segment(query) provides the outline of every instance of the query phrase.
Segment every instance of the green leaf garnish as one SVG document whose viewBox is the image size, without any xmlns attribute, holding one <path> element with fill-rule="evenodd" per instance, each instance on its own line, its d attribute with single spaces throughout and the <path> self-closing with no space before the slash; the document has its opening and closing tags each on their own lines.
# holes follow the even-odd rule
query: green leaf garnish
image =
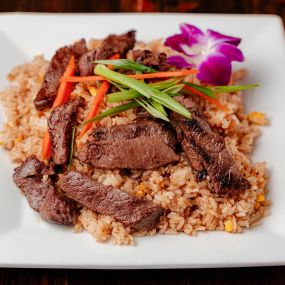
<svg viewBox="0 0 285 285">
<path fill-rule="evenodd" d="M 150 67 L 148 67 L 142 64 L 137 63 L 133 61 L 126 59 L 119 59 L 115 60 L 97 60 L 93 62 L 97 64 L 111 65 L 115 67 L 117 69 L 122 68 L 137 71 L 147 73 L 157 72 L 158 71 Z"/>
</svg>

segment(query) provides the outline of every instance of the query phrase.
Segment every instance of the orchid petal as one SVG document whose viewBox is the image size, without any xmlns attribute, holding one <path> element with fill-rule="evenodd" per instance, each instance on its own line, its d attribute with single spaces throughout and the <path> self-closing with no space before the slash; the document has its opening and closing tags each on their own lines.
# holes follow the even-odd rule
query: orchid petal
<svg viewBox="0 0 285 285">
<path fill-rule="evenodd" d="M 228 36 L 217 32 L 210 29 L 207 29 L 206 35 L 207 37 L 212 39 L 212 40 L 215 44 L 218 43 L 228 43 L 235 46 L 238 46 L 241 41 L 241 39 L 239 38 Z"/>
<path fill-rule="evenodd" d="M 188 61 L 183 57 L 179 55 L 175 55 L 173 56 L 169 56 L 167 59 L 167 63 L 174 66 L 178 68 L 189 68 L 194 66 L 194 64 Z"/>
<path fill-rule="evenodd" d="M 222 53 L 225 56 L 231 61 L 238 61 L 240 62 L 244 60 L 244 58 L 243 54 L 240 49 L 239 49 L 235 46 L 227 43 L 223 43 L 215 46 L 215 51 Z"/>
<path fill-rule="evenodd" d="M 175 35 L 168 37 L 165 41 L 164 45 L 167 46 L 168 46 L 174 50 L 179 52 L 183 52 L 182 47 L 181 49 L 181 44 L 185 43 L 187 41 L 185 35 L 181 34 L 175 34 Z"/>
<path fill-rule="evenodd" d="M 180 44 L 180 46 L 182 53 L 183 53 L 188 56 L 193 57 L 191 56 L 195 56 L 195 53 L 191 47 L 187 44 Z"/>
<path fill-rule="evenodd" d="M 186 40 L 186 42 L 185 43 L 191 47 L 193 44 L 205 42 L 205 41 L 202 40 L 205 38 L 205 34 L 198 28 L 193 25 L 187 24 L 181 24 L 180 27 L 180 29 Z"/>
<path fill-rule="evenodd" d="M 231 62 L 227 57 L 220 53 L 216 53 L 212 54 L 209 54 L 201 63 L 198 67 L 199 71 L 197 78 L 203 81 L 205 81 L 211 84 L 216 85 L 227 85 L 230 79 L 231 73 Z"/>
<path fill-rule="evenodd" d="M 199 79 L 214 85 L 224 85 L 229 82 L 231 74 L 231 61 L 243 61 L 244 57 L 240 49 L 237 48 L 241 40 L 240 38 L 228 36 L 209 29 L 205 33 L 195 26 L 188 24 L 182 24 L 180 27 L 181 33 L 170 37 L 165 40 L 165 45 L 171 47 L 172 49 L 181 53 L 181 55 L 172 56 L 167 59 L 168 63 L 179 68 L 196 67 L 200 70 L 197 76 Z"/>
</svg>

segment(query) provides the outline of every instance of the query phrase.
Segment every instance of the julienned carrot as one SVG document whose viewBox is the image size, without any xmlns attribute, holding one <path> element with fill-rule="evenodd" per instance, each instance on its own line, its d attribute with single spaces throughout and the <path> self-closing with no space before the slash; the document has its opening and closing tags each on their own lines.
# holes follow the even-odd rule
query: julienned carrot
<svg viewBox="0 0 285 285">
<path fill-rule="evenodd" d="M 210 97 L 195 89 L 187 85 L 185 85 L 184 88 L 197 95 L 201 97 L 206 100 L 207 100 L 215 105 L 221 110 L 227 112 L 228 110 L 228 109 L 217 101 L 217 100 Z"/>
<path fill-rule="evenodd" d="M 57 96 L 53 104 L 52 108 L 54 108 L 66 102 L 69 98 L 73 88 L 73 83 L 67 82 L 61 82 L 57 93 Z M 42 148 L 42 157 L 44 161 L 50 157 L 51 149 L 51 141 L 50 136 L 48 131 L 47 129 L 43 139 Z M 70 59 L 70 60 L 64 73 L 64 76 L 73 76 L 75 73 L 75 64 L 74 57 L 73 55 Z"/>
<path fill-rule="evenodd" d="M 49 158 L 51 153 L 51 143 L 50 136 L 48 130 L 46 130 L 43 140 L 42 145 L 42 159 L 45 160 Z"/>
<path fill-rule="evenodd" d="M 108 90 L 110 83 L 107 81 L 103 81 L 96 93 L 96 97 L 95 97 L 91 108 L 86 120 L 88 120 L 96 116 L 97 113 L 101 103 Z M 79 136 L 80 137 L 81 137 L 91 128 L 93 123 L 91 122 L 89 123 L 84 125 L 84 126 Z"/>
<path fill-rule="evenodd" d="M 110 84 L 107 80 L 103 81 L 96 93 L 92 106 L 86 120 L 88 120 L 96 116 L 97 113 L 99 109 L 100 105 L 104 98 L 109 88 Z M 84 126 L 80 134 L 79 133 L 79 138 L 83 136 L 92 126 L 93 122 L 91 122 L 89 123 L 84 125 Z M 109 59 L 119 59 L 120 55 L 119 54 L 115 54 Z M 108 67 L 112 69 L 112 67 L 110 66 Z M 89 90 L 90 92 L 91 93 L 91 90 Z M 95 95 L 94 94 L 90 94 L 93 95 Z"/>
<path fill-rule="evenodd" d="M 158 72 L 145 74 L 141 74 L 127 75 L 130 77 L 136 79 L 149 79 L 154 78 L 175 77 L 179 77 L 186 76 L 192 74 L 196 74 L 199 72 L 195 69 L 190 69 L 192 70 L 171 71 L 165 72 Z M 99 81 L 105 80 L 107 79 L 102 76 L 87 76 L 83 77 L 77 76 L 70 76 L 68 77 L 64 76 L 61 78 L 61 82 L 86 82 Z"/>
<path fill-rule="evenodd" d="M 53 104 L 53 108 L 58 106 L 62 104 L 68 100 L 71 92 L 72 90 L 72 85 L 67 82 L 61 82 L 61 83 L 58 90 L 57 96 Z M 74 75 L 75 71 L 75 65 L 74 56 L 72 56 L 66 69 L 63 76 L 65 77 Z"/>
</svg>

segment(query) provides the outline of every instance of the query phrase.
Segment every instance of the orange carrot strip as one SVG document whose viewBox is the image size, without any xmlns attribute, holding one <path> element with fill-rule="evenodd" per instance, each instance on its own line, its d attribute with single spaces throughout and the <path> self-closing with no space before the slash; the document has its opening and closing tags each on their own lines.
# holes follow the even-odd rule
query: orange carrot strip
<svg viewBox="0 0 285 285">
<path fill-rule="evenodd" d="M 109 88 L 110 84 L 108 81 L 103 81 L 96 93 L 91 109 L 88 115 L 86 120 L 88 120 L 96 116 L 97 113 L 99 109 L 100 105 L 104 98 Z M 93 122 L 91 122 L 89 123 L 84 125 L 82 130 L 80 134 L 79 133 L 79 138 L 83 136 L 92 126 Z M 109 59 L 117 59 L 121 56 L 119 54 L 115 54 Z M 107 66 L 111 69 L 113 68 L 111 66 Z"/>
<path fill-rule="evenodd" d="M 66 102 L 69 98 L 73 88 L 73 83 L 67 82 L 61 82 L 57 94 L 57 96 L 53 104 L 52 109 Z M 42 159 L 44 160 L 49 159 L 51 152 L 51 139 L 48 130 L 46 130 L 43 140 L 42 147 Z M 74 56 L 72 56 L 65 71 L 63 76 L 70 76 L 74 75 L 75 71 L 75 65 Z"/>
<path fill-rule="evenodd" d="M 146 79 L 154 78 L 175 77 L 179 77 L 186 76 L 192 74 L 197 74 L 198 72 L 197 70 L 193 69 L 189 70 L 174 71 L 162 72 L 158 72 L 145 74 L 141 74 L 127 75 L 129 77 L 136 79 Z M 102 76 L 81 76 L 83 77 L 77 76 L 68 76 L 70 77 L 63 76 L 60 81 L 63 82 L 85 82 L 106 80 L 107 79 Z"/>
<path fill-rule="evenodd" d="M 184 88 L 197 95 L 201 97 L 206 100 L 207 100 L 215 105 L 221 110 L 226 112 L 229 110 L 226 107 L 221 104 L 216 100 L 210 97 L 195 89 L 187 85 L 185 85 Z"/>
<path fill-rule="evenodd" d="M 56 99 L 55 100 L 52 108 L 56 107 L 62 104 L 67 101 L 72 90 L 70 89 L 72 89 L 69 83 L 68 85 L 67 82 L 61 82 L 61 83 L 58 90 Z M 66 69 L 63 76 L 65 77 L 74 75 L 75 71 L 75 65 L 74 56 L 72 56 Z"/>
<path fill-rule="evenodd" d="M 101 85 L 97 91 L 96 96 L 94 99 L 91 109 L 86 119 L 87 120 L 91 119 L 91 118 L 95 117 L 99 109 L 100 105 L 103 100 L 104 97 L 108 90 L 110 83 L 107 81 L 103 81 Z M 93 123 L 91 122 L 89 123 L 84 125 L 84 126 L 79 136 L 80 137 L 81 137 L 91 128 Z"/>
<path fill-rule="evenodd" d="M 42 143 L 42 156 L 43 160 L 45 160 L 49 158 L 51 153 L 51 143 L 50 136 L 48 130 L 46 130 Z"/>
</svg>

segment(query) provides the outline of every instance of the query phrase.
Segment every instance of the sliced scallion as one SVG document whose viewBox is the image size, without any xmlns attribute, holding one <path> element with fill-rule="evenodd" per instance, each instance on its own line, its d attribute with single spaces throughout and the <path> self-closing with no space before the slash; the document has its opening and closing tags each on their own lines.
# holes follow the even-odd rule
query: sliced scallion
<svg viewBox="0 0 285 285">
<path fill-rule="evenodd" d="M 209 97 L 217 99 L 216 98 L 216 97 L 214 93 L 210 88 L 203 86 L 188 82 L 183 82 L 184 84 L 189 86 L 198 91 L 208 96 Z"/>
<path fill-rule="evenodd" d="M 97 121 L 102 119 L 106 117 L 115 115 L 133 108 L 138 107 L 141 105 L 136 102 L 130 102 L 116 107 L 114 107 L 104 112 L 97 116 L 92 118 L 89 120 L 83 122 L 80 126 L 82 126 L 91 122 Z"/>
<path fill-rule="evenodd" d="M 136 91 L 147 98 L 151 98 L 157 102 L 170 109 L 188 118 L 191 118 L 191 113 L 182 105 L 173 98 L 145 83 L 135 79 L 128 77 L 127 76 L 111 70 L 103 65 L 99 64 L 95 68 L 95 74 L 103 76 L 109 80 L 114 81 L 125 86 L 135 90 Z"/>
<path fill-rule="evenodd" d="M 148 112 L 154 117 L 157 118 L 167 121 L 169 121 L 169 120 L 166 115 L 165 115 L 162 113 L 157 109 L 150 104 L 145 100 L 142 98 L 138 99 L 135 99 L 136 102 Z"/>
<path fill-rule="evenodd" d="M 259 84 L 251 84 L 247 85 L 236 85 L 220 86 L 216 86 L 212 87 L 213 91 L 217 93 L 225 93 L 236 92 L 244 90 L 251 89 L 257 87 L 259 87 Z"/>
<path fill-rule="evenodd" d="M 179 84 L 172 86 L 162 91 L 164 93 L 177 93 L 179 92 L 184 88 L 185 84 Z"/>
<path fill-rule="evenodd" d="M 132 70 L 140 72 L 148 73 L 157 72 L 155 69 L 135 62 L 127 59 L 119 59 L 115 60 L 97 60 L 93 62 L 97 64 L 111 65 L 113 66 L 117 69 L 121 68 L 126 69 Z"/>
<path fill-rule="evenodd" d="M 74 150 L 75 136 L 76 127 L 74 124 L 74 127 L 72 129 L 71 140 L 70 153 L 69 158 L 69 162 L 67 168 L 69 170 L 71 166 L 73 157 Z"/>
</svg>

